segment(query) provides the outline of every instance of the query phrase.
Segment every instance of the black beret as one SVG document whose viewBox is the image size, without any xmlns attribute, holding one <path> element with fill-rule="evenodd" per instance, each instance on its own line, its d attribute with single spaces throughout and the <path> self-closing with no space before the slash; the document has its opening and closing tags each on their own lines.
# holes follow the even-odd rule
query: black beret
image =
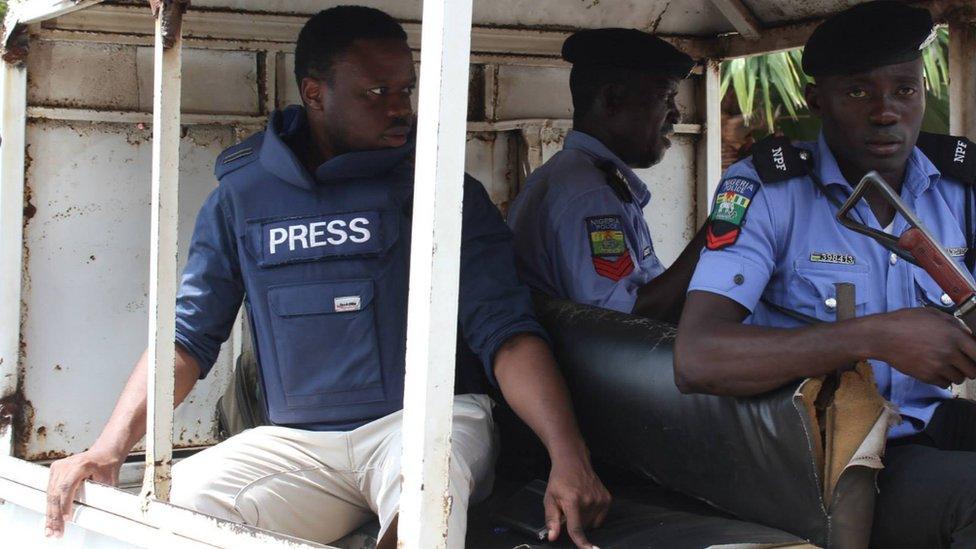
<svg viewBox="0 0 976 549">
<path fill-rule="evenodd" d="M 934 39 L 935 30 L 931 16 L 926 9 L 915 8 L 893 0 L 879 0 L 854 6 L 829 18 L 816 28 L 807 42 L 803 53 L 802 66 L 804 72 L 813 77 L 837 74 L 850 74 L 866 71 L 878 67 L 906 62 L 919 58 L 924 48 Z"/>
<path fill-rule="evenodd" d="M 606 66 L 628 68 L 660 73 L 681 78 L 686 77 L 695 63 L 693 59 L 667 42 L 651 34 L 634 29 L 614 28 L 604 28 L 579 31 L 567 38 L 562 47 L 562 58 L 575 65 Z"/>
</svg>

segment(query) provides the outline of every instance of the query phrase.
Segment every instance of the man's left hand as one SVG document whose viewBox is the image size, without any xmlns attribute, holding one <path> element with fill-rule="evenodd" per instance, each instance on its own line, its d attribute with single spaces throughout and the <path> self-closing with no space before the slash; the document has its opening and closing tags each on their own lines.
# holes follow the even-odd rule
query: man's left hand
<svg viewBox="0 0 976 549">
<path fill-rule="evenodd" d="M 554 458 L 544 500 L 546 523 L 549 530 L 548 537 L 549 541 L 555 541 L 560 536 L 563 521 L 570 537 L 577 547 L 587 549 L 598 549 L 586 538 L 585 529 L 598 527 L 602 524 L 609 509 L 611 496 L 594 472 L 587 461 L 580 459 L 559 460 Z"/>
</svg>

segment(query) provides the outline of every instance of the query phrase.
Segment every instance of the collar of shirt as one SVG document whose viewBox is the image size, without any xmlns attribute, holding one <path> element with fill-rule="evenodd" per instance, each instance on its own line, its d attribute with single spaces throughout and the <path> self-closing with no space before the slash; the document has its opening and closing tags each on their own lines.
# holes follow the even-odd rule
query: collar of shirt
<svg viewBox="0 0 976 549">
<path fill-rule="evenodd" d="M 907 161 L 907 166 L 904 183 L 910 192 L 917 196 L 926 190 L 940 178 L 941 174 L 928 158 L 915 146 Z M 851 184 L 846 180 L 841 171 L 835 157 L 821 132 L 816 143 L 815 152 L 817 160 L 817 172 L 824 185 L 839 185 L 852 188 Z"/>
<path fill-rule="evenodd" d="M 366 178 L 379 175 L 392 169 L 404 161 L 413 151 L 415 143 L 413 135 L 404 146 L 395 148 L 359 151 L 342 154 L 330 159 L 316 168 L 314 179 L 285 140 L 305 128 L 306 122 L 304 107 L 294 105 L 271 114 L 260 151 L 260 162 L 265 169 L 285 181 L 298 187 L 311 190 L 316 186 L 315 180 L 323 182 L 333 180 L 356 178 Z"/>
<path fill-rule="evenodd" d="M 564 142 L 564 149 L 575 149 L 580 150 L 598 159 L 611 161 L 624 176 L 635 200 L 643 209 L 650 200 L 651 194 L 645 183 L 614 153 L 596 138 L 578 130 L 571 130 L 567 135 Z"/>
</svg>

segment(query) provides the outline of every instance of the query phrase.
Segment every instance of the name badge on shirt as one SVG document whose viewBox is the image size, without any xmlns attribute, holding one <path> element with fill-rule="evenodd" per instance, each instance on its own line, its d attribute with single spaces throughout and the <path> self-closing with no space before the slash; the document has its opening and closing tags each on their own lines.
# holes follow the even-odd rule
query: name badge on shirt
<svg viewBox="0 0 976 549">
<path fill-rule="evenodd" d="M 263 266 L 333 257 L 375 254 L 383 250 L 380 213 L 375 211 L 364 211 L 289 218 L 264 221 L 251 228 L 260 232 L 256 240 L 261 245 L 260 258 Z"/>
<path fill-rule="evenodd" d="M 812 252 L 809 258 L 811 262 L 850 265 L 856 264 L 856 259 L 853 255 L 840 253 L 828 252 Z"/>
</svg>

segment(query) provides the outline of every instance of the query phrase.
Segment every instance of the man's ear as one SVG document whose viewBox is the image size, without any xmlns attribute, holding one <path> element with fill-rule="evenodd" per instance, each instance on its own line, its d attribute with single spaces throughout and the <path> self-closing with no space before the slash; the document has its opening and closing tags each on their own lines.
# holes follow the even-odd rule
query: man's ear
<svg viewBox="0 0 976 549">
<path fill-rule="evenodd" d="M 819 117 L 821 116 L 820 89 L 816 83 L 808 83 L 805 87 L 804 94 L 809 109 L 811 113 Z"/>
<path fill-rule="evenodd" d="M 325 81 L 309 77 L 304 77 L 301 82 L 299 91 L 303 104 L 310 109 L 320 111 L 324 109 L 324 104 L 327 95 L 330 91 L 328 85 Z"/>
<path fill-rule="evenodd" d="M 620 85 L 614 83 L 610 83 L 601 87 L 597 94 L 597 101 L 600 108 L 606 115 L 611 116 L 615 115 L 623 108 L 626 97 L 626 90 Z"/>
</svg>

